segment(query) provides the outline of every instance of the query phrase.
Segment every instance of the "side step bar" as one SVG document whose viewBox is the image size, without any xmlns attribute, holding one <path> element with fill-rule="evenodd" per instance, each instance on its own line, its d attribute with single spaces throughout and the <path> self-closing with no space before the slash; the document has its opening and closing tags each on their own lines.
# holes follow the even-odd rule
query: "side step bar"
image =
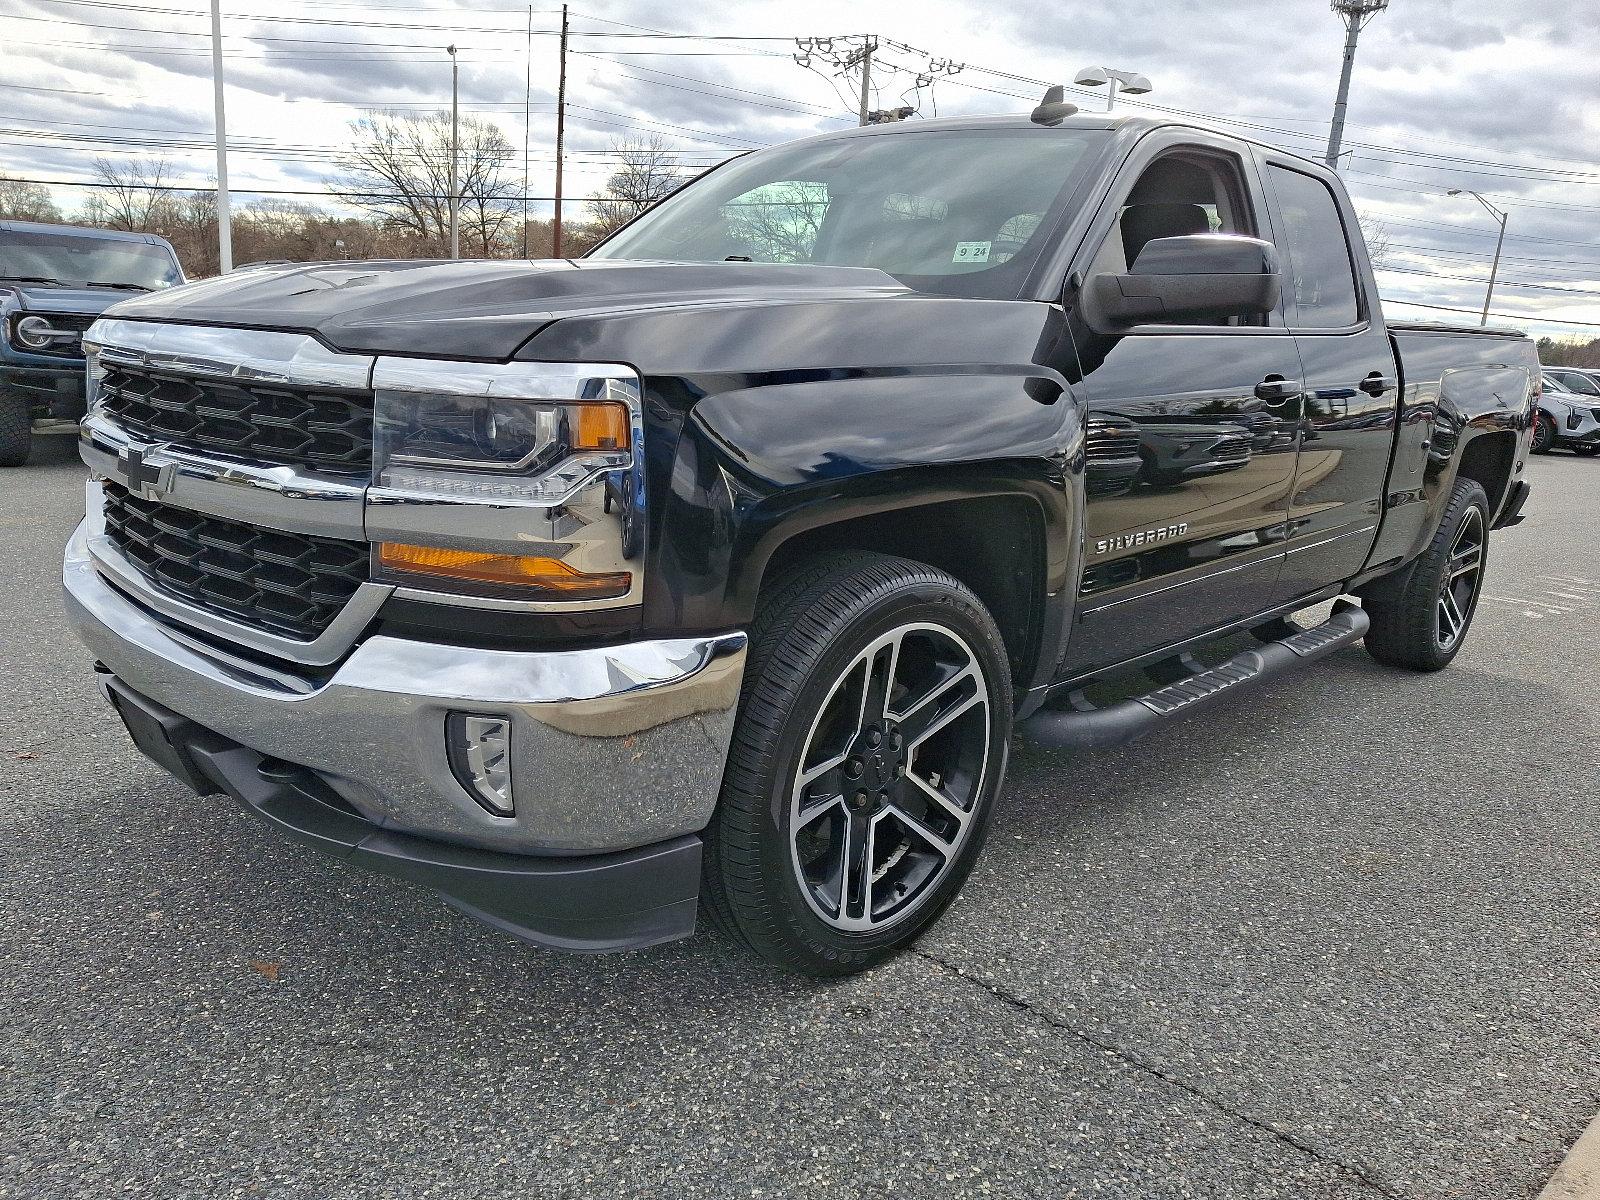
<svg viewBox="0 0 1600 1200">
<path fill-rule="evenodd" d="M 1305 666 L 1360 640 L 1370 628 L 1370 618 L 1360 607 L 1340 599 L 1328 621 L 1312 629 L 1295 630 L 1255 650 L 1244 651 L 1219 666 L 1200 671 L 1141 696 L 1100 709 L 1082 705 L 1069 709 L 1043 709 L 1020 724 L 1021 734 L 1048 746 L 1077 749 L 1100 749 L 1128 742 L 1166 723 L 1199 712 L 1240 687 L 1264 682 Z"/>
</svg>

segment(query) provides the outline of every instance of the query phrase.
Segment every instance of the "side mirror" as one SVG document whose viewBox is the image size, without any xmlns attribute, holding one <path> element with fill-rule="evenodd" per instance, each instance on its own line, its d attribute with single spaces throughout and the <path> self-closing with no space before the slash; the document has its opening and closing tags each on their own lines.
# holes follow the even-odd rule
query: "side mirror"
<svg viewBox="0 0 1600 1200">
<path fill-rule="evenodd" d="M 1276 309 L 1281 293 L 1280 263 L 1275 247 L 1264 240 L 1229 234 L 1202 234 L 1152 239 L 1142 248 L 1128 274 L 1099 274 L 1091 280 L 1091 303 L 1104 324 L 1118 328 L 1185 318 L 1257 317 Z"/>
</svg>

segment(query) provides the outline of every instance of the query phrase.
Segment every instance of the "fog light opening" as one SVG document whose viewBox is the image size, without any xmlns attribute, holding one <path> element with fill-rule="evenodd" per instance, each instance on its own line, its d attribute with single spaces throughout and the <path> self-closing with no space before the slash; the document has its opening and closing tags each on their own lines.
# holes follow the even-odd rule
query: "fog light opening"
<svg viewBox="0 0 1600 1200">
<path fill-rule="evenodd" d="M 457 778 L 487 810 L 495 815 L 508 817 L 514 814 L 511 769 L 511 722 L 507 718 L 451 712 L 447 722 L 447 742 L 450 765 Z"/>
</svg>

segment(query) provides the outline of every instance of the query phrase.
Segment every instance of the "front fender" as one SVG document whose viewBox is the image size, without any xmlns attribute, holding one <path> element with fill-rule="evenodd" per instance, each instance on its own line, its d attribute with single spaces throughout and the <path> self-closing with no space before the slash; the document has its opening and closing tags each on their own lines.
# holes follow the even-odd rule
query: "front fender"
<svg viewBox="0 0 1600 1200">
<path fill-rule="evenodd" d="M 783 542 L 825 525 L 922 505 L 998 496 L 1023 497 L 1038 508 L 1044 530 L 1040 575 L 1049 593 L 1061 591 L 1075 566 L 1073 477 L 1081 468 L 1082 409 L 1062 378 L 1047 370 L 947 370 L 825 373 L 807 378 L 776 376 L 710 395 L 695 405 L 684 425 L 659 526 L 664 535 L 659 576 L 676 591 L 669 602 L 691 627 L 741 625 L 750 619 L 767 566 Z M 907 557 L 919 556 L 915 543 L 903 546 Z"/>
</svg>

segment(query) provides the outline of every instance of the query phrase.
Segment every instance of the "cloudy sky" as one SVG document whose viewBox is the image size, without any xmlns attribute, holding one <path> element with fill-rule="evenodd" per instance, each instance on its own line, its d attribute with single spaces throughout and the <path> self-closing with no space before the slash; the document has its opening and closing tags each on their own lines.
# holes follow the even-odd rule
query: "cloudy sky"
<svg viewBox="0 0 1600 1200">
<path fill-rule="evenodd" d="M 754 0 L 692 4 L 676 0 L 581 0 L 571 11 L 567 194 L 583 196 L 601 184 L 617 141 L 657 133 L 688 165 L 854 122 L 850 83 L 794 62 L 794 37 L 881 37 L 875 107 L 914 103 L 925 116 L 1014 112 L 1032 106 L 1042 81 L 1067 81 L 1088 64 L 1140 70 L 1156 89 L 1129 106 L 1198 119 L 1319 157 L 1324 149 L 1344 34 L 1324 0 L 923 0 L 916 2 Z M 1390 246 L 1382 282 L 1392 315 L 1455 318 L 1481 305 L 1496 224 L 1470 196 L 1446 196 L 1450 188 L 1476 189 L 1511 215 L 1494 312 L 1541 318 L 1529 331 L 1600 337 L 1600 4 L 1592 0 L 1397 0 L 1362 33 L 1346 139 L 1345 177 L 1362 211 L 1383 224 Z M 537 198 L 551 194 L 559 9 L 546 0 L 520 7 L 497 0 L 449 4 L 394 0 L 223 0 L 231 178 L 241 204 L 255 191 L 320 203 L 350 119 L 375 106 L 422 112 L 449 101 L 448 43 L 459 46 L 464 108 L 499 124 L 514 145 L 523 146 L 524 78 L 531 68 L 530 189 Z M 174 182 L 206 187 L 214 172 L 209 22 L 200 0 L 0 0 L 0 173 L 46 181 L 88 181 L 95 157 L 165 156 Z M 57 185 L 56 201 L 70 211 L 85 193 Z M 930 64 L 961 67 L 917 89 Z M 1093 93 L 1075 98 L 1088 109 L 1105 103 Z"/>
</svg>

